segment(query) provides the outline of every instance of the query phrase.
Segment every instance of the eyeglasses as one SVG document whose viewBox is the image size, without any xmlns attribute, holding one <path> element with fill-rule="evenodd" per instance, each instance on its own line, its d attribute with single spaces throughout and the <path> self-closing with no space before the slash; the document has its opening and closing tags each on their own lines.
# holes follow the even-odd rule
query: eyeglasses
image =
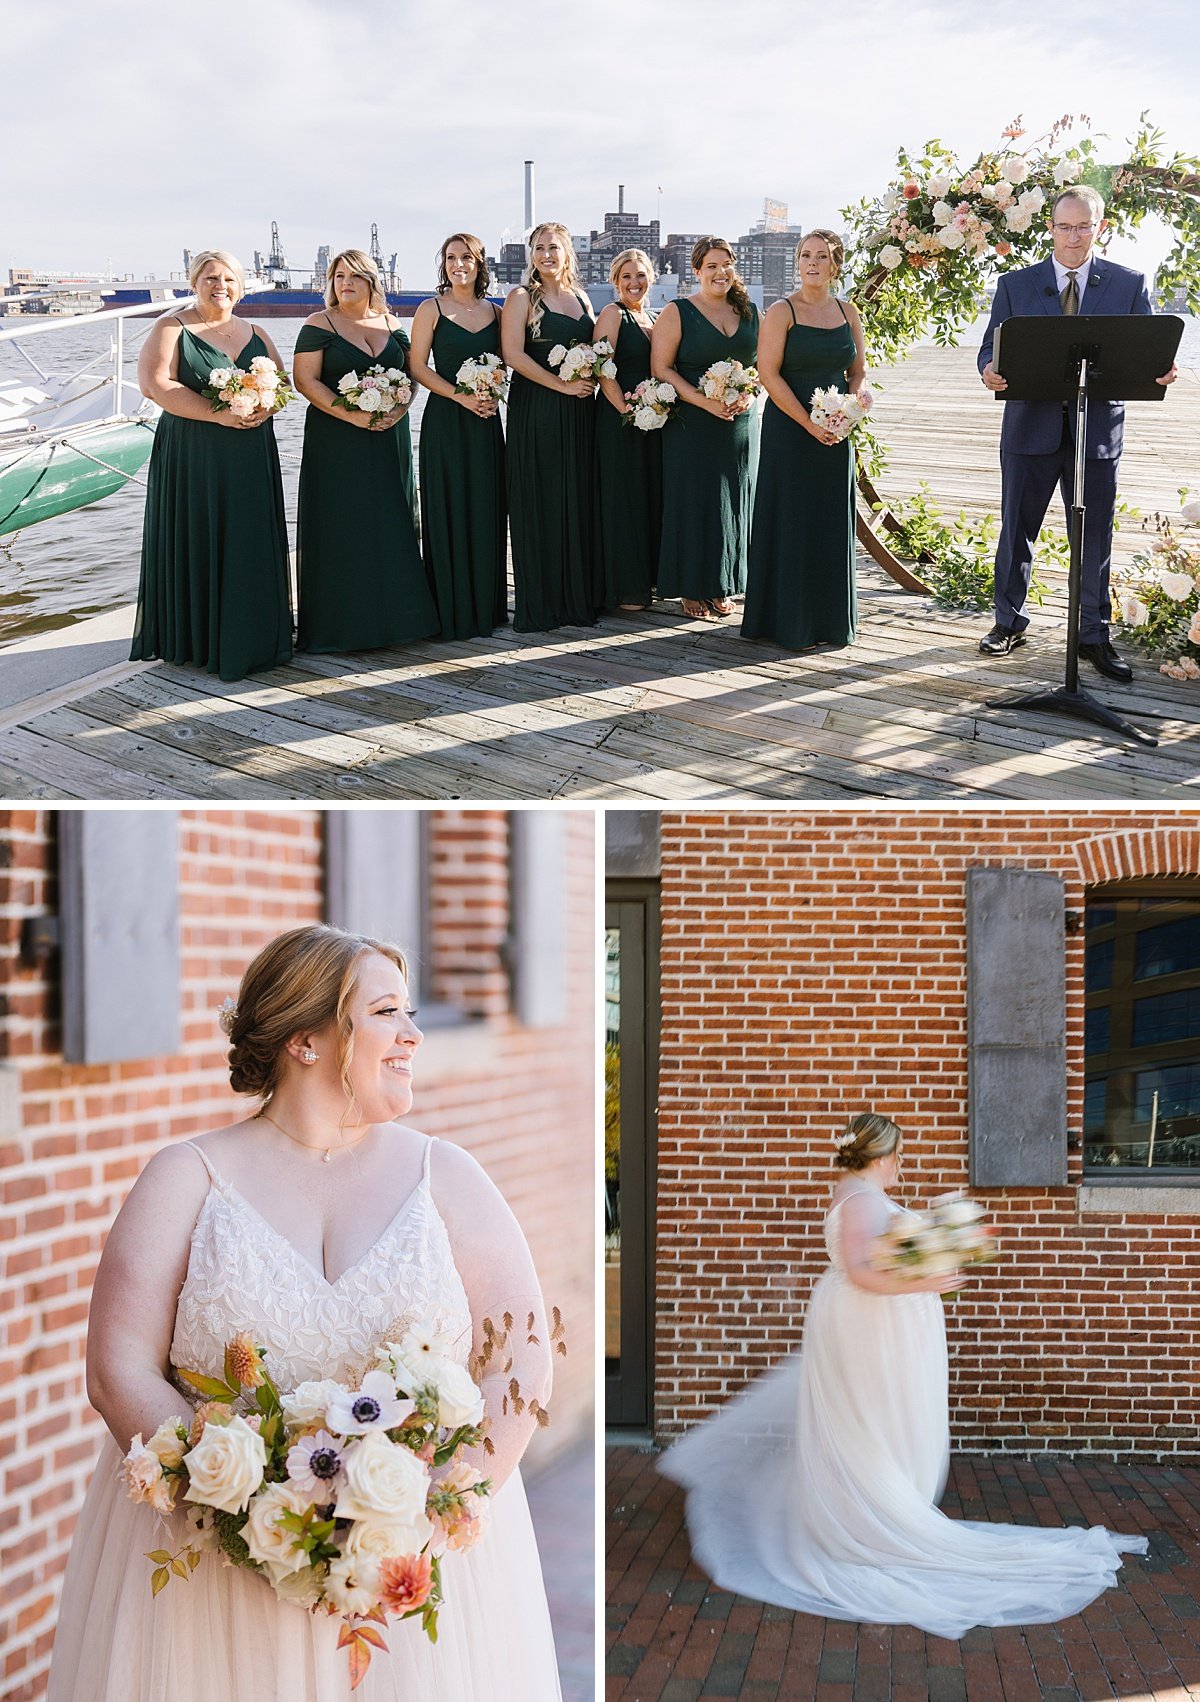
<svg viewBox="0 0 1200 1702">
<path fill-rule="evenodd" d="M 1082 224 L 1076 224 L 1054 223 L 1052 227 L 1054 231 L 1063 235 L 1075 235 L 1082 236 L 1094 230 L 1094 223 L 1090 221 Z"/>
</svg>

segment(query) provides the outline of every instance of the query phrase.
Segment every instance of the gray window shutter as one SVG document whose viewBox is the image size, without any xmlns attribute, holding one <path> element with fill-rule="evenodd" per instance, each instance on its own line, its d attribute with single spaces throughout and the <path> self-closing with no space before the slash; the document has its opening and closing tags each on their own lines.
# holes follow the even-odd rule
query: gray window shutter
<svg viewBox="0 0 1200 1702">
<path fill-rule="evenodd" d="M 91 1064 L 170 1055 L 180 1046 L 180 956 L 178 890 L 178 816 L 174 810 L 142 811 L 62 810 L 58 815 L 60 888 L 63 1055 L 66 1062 Z"/>
<path fill-rule="evenodd" d="M 422 985 L 427 973 L 423 964 L 425 891 L 422 812 L 414 810 L 352 810 L 328 810 L 325 815 L 325 905 L 327 922 L 341 929 L 390 941 L 403 949 L 409 968 L 409 994 L 418 1004 L 425 996 Z"/>
<path fill-rule="evenodd" d="M 660 817 L 657 811 L 614 811 L 605 812 L 605 873 L 608 878 L 659 878 L 661 874 L 661 844 Z"/>
<path fill-rule="evenodd" d="M 513 1006 L 518 1019 L 529 1027 L 551 1027 L 564 1023 L 566 994 L 566 855 L 565 822 L 559 810 L 518 810 L 510 813 L 511 875 L 510 959 L 513 987 Z"/>
<path fill-rule="evenodd" d="M 979 868 L 967 873 L 969 1179 L 972 1186 L 1062 1186 L 1067 1182 L 1065 1023 L 1065 888 L 1057 874 L 1023 869 Z"/>
</svg>

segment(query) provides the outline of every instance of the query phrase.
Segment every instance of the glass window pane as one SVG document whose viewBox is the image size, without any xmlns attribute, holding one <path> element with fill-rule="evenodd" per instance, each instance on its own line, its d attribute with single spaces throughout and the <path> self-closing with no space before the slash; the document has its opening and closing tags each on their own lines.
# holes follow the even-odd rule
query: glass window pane
<svg viewBox="0 0 1200 1702">
<path fill-rule="evenodd" d="M 1109 1050 L 1110 1014 L 1108 1007 L 1097 1007 L 1086 1012 L 1085 1021 L 1085 1049 L 1089 1057 L 1106 1054 Z"/>
<path fill-rule="evenodd" d="M 1140 930 L 1137 937 L 1135 978 L 1139 980 L 1200 969 L 1200 913 Z"/>
<path fill-rule="evenodd" d="M 1111 987 L 1114 950 L 1114 941 L 1111 938 L 1088 943 L 1086 950 L 1086 967 L 1085 972 L 1086 988 L 1088 992 L 1103 990 Z"/>
</svg>

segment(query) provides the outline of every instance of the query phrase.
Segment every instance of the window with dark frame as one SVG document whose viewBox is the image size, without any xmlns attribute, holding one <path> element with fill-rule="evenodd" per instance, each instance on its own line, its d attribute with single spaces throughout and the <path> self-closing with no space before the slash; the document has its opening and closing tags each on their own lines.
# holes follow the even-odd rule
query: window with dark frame
<svg viewBox="0 0 1200 1702">
<path fill-rule="evenodd" d="M 1188 877 L 1114 883 L 1090 890 L 1085 913 L 1085 1058 L 1084 1171 L 1096 1175 L 1139 1170 L 1200 1177 L 1200 879 Z"/>
</svg>

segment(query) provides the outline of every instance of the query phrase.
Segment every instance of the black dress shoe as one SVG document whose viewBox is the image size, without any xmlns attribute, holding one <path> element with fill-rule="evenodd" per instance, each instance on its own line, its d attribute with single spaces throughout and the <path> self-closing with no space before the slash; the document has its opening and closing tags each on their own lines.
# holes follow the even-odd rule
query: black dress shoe
<svg viewBox="0 0 1200 1702">
<path fill-rule="evenodd" d="M 1109 678 L 1121 682 L 1130 682 L 1133 677 L 1133 670 L 1129 663 L 1121 658 L 1109 640 L 1104 640 L 1094 643 L 1080 644 L 1078 648 L 1079 656 L 1089 661 L 1100 673 Z"/>
<path fill-rule="evenodd" d="M 986 655 L 1004 655 L 1027 642 L 1023 631 L 1017 631 L 997 623 L 979 643 L 979 651 Z"/>
</svg>

